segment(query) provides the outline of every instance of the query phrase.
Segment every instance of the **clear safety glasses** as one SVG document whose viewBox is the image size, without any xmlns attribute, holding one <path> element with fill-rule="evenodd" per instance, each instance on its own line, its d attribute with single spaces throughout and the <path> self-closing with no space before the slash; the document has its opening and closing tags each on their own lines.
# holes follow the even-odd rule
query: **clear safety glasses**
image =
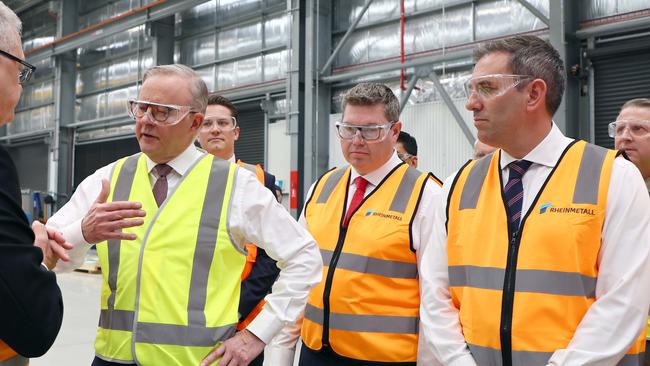
<svg viewBox="0 0 650 366">
<path fill-rule="evenodd" d="M 170 105 L 138 100 L 127 100 L 127 108 L 129 116 L 134 119 L 143 117 L 147 114 L 151 120 L 163 125 L 173 125 L 179 122 L 190 113 L 198 113 L 189 106 Z"/>
<path fill-rule="evenodd" d="M 358 133 L 361 139 L 367 142 L 377 142 L 383 140 L 387 134 L 387 132 L 397 121 L 393 121 L 385 124 L 369 125 L 355 125 L 343 122 L 336 123 L 336 127 L 340 138 L 344 140 L 352 140 L 357 133 Z"/>
<path fill-rule="evenodd" d="M 627 130 L 631 136 L 638 137 L 642 137 L 647 135 L 650 131 L 650 121 L 646 120 L 618 120 L 610 123 L 609 122 L 608 129 L 609 136 L 613 138 L 622 136 L 625 132 Z"/>
<path fill-rule="evenodd" d="M 206 116 L 203 121 L 201 128 L 202 131 L 206 132 L 210 131 L 214 128 L 222 132 L 230 132 L 234 130 L 237 126 L 237 121 L 235 117 L 231 116 Z"/>
<path fill-rule="evenodd" d="M 528 81 L 533 80 L 533 76 L 523 75 L 495 74 L 481 76 L 469 78 L 464 84 L 465 93 L 467 98 L 470 99 L 472 95 L 476 95 L 479 99 L 487 100 L 504 95 L 510 89 Z"/>
</svg>

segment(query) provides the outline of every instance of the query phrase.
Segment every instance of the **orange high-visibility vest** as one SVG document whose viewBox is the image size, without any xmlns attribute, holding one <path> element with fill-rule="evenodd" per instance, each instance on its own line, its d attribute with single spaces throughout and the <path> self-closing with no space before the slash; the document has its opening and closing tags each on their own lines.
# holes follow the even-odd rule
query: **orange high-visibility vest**
<svg viewBox="0 0 650 366">
<path fill-rule="evenodd" d="M 17 354 L 12 348 L 7 345 L 4 341 L 0 340 L 0 361 L 4 361 L 16 356 Z"/>
<path fill-rule="evenodd" d="M 517 232 L 510 232 L 504 200 L 500 163 L 500 150 L 481 159 L 470 162 L 459 171 L 451 188 L 448 204 L 448 232 L 447 249 L 450 293 L 453 305 L 457 307 L 464 337 L 474 358 L 479 365 L 508 364 L 526 366 L 546 365 L 554 352 L 567 347 L 584 316 L 595 301 L 595 291 L 598 274 L 598 260 L 612 169 L 617 152 L 576 140 L 566 149 L 525 215 Z M 644 331 L 634 343 L 622 362 L 636 364 L 645 350 Z"/>
<path fill-rule="evenodd" d="M 243 281 L 249 277 L 255 263 L 257 255 L 257 245 L 248 242 L 245 246 L 247 253 L 245 266 L 240 279 Z M 238 323 L 237 328 L 238 331 L 245 329 L 261 311 L 265 302 L 263 298 L 250 313 L 247 317 Z M 248 164 L 238 159 L 237 163 L 240 167 L 244 168 L 254 173 L 262 185 L 265 185 L 265 178 L 263 169 L 259 164 L 255 165 Z"/>
<path fill-rule="evenodd" d="M 324 265 L 322 282 L 309 293 L 302 330 L 302 337 L 306 346 L 313 350 L 329 347 L 338 355 L 351 359 L 378 362 L 416 362 L 417 354 L 420 298 L 416 255 L 412 247 L 411 226 L 424 187 L 430 180 L 428 175 L 401 163 L 363 201 L 351 217 L 347 229 L 342 226 L 351 168 L 332 170 L 319 179 L 306 206 L 305 215 L 308 229 L 319 245 Z"/>
</svg>

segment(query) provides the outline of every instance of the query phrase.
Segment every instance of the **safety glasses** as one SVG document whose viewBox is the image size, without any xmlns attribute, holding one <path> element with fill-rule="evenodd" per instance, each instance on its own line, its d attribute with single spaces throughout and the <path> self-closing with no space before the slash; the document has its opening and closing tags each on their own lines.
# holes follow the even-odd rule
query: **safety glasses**
<svg viewBox="0 0 650 366">
<path fill-rule="evenodd" d="M 337 129 L 339 137 L 344 140 L 352 140 L 358 132 L 361 139 L 367 142 L 377 142 L 383 140 L 387 134 L 387 131 L 398 121 L 393 121 L 385 124 L 369 125 L 355 125 L 343 122 L 339 122 L 335 125 Z"/>
<path fill-rule="evenodd" d="M 523 75 L 495 74 L 487 75 L 469 78 L 464 84 L 464 88 L 466 96 L 469 99 L 472 95 L 476 95 L 479 99 L 488 100 L 504 95 L 509 90 L 523 83 L 533 80 L 533 76 Z"/>
<path fill-rule="evenodd" d="M 147 115 L 151 120 L 163 125 L 172 125 L 176 124 L 186 117 L 190 113 L 198 113 L 189 106 L 170 105 L 138 100 L 127 100 L 127 110 L 129 115 L 132 119 L 141 118 Z"/>
<path fill-rule="evenodd" d="M 234 130 L 237 126 L 237 121 L 235 117 L 231 116 L 211 116 L 207 115 L 204 119 L 201 126 L 201 130 L 205 132 L 210 131 L 216 127 L 218 131 L 225 132 L 230 132 Z"/>
<path fill-rule="evenodd" d="M 631 136 L 638 137 L 642 137 L 647 135 L 650 131 L 650 121 L 646 120 L 618 120 L 608 124 L 608 130 L 609 136 L 613 138 L 622 136 L 625 132 L 627 130 Z"/>
</svg>

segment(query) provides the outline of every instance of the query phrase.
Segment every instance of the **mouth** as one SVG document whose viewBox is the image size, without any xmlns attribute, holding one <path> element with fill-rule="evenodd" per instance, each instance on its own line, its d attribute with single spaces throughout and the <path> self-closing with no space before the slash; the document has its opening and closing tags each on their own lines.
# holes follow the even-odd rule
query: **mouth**
<svg viewBox="0 0 650 366">
<path fill-rule="evenodd" d="M 141 136 L 149 139 L 158 139 L 158 137 L 150 134 L 144 133 L 142 133 Z"/>
<path fill-rule="evenodd" d="M 208 142 L 221 142 L 226 141 L 222 138 L 212 138 L 208 139 Z"/>
</svg>

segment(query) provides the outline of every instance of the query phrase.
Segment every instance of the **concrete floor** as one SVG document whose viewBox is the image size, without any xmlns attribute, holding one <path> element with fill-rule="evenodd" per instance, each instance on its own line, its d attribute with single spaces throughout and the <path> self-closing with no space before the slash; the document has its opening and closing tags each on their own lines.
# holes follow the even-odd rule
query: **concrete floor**
<svg viewBox="0 0 650 366">
<path fill-rule="evenodd" d="M 44 356 L 30 361 L 30 366 L 89 366 L 94 356 L 93 346 L 99 317 L 99 298 L 101 286 L 101 274 L 89 274 L 78 272 L 57 275 L 57 280 L 62 291 L 64 302 L 64 316 L 61 330 L 53 346 Z"/>
</svg>

